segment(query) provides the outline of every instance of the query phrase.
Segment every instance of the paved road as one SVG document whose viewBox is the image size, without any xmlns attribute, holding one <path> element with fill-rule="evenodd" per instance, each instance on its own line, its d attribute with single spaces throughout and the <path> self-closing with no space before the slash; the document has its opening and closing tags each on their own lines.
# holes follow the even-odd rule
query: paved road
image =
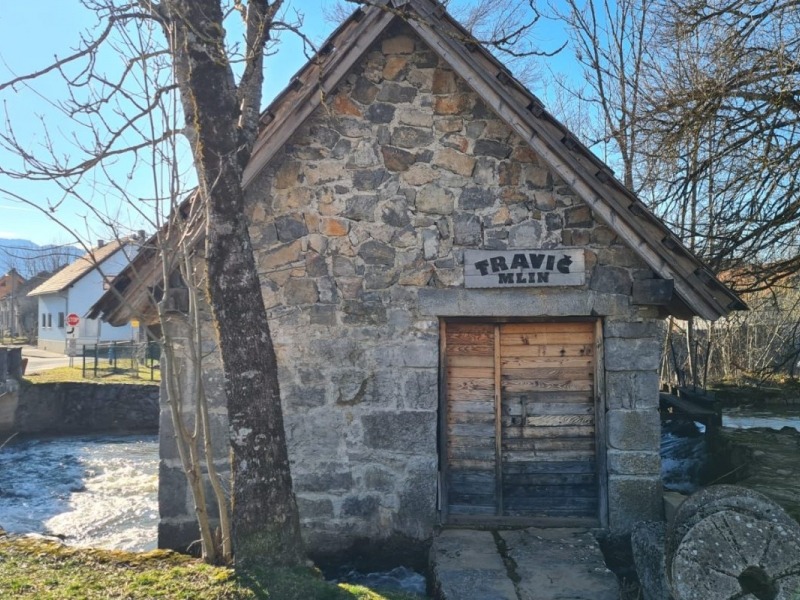
<svg viewBox="0 0 800 600">
<path fill-rule="evenodd" d="M 22 346 L 22 354 L 23 358 L 28 358 L 28 363 L 26 369 L 26 374 L 36 373 L 47 370 L 64 366 L 68 366 L 70 358 L 62 354 L 40 350 L 32 346 Z"/>
</svg>

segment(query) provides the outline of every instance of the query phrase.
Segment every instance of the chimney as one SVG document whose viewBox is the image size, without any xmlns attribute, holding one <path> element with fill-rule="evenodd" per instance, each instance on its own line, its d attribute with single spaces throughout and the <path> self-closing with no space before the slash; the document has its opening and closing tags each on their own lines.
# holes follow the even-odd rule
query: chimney
<svg viewBox="0 0 800 600">
<path fill-rule="evenodd" d="M 105 240 L 101 239 L 98 239 L 97 243 L 97 247 L 100 248 L 104 247 L 106 243 Z"/>
<path fill-rule="evenodd" d="M 146 234 L 145 230 L 139 230 L 138 233 L 138 240 L 143 242 L 145 240 L 145 236 Z"/>
</svg>

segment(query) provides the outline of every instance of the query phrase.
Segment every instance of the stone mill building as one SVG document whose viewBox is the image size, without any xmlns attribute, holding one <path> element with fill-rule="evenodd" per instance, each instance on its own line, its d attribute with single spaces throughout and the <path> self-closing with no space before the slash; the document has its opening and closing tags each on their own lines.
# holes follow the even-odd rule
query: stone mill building
<svg viewBox="0 0 800 600">
<path fill-rule="evenodd" d="M 393 1 L 388 8 L 360 8 L 342 25 L 263 114 L 261 135 L 245 175 L 252 238 L 277 353 L 293 479 L 305 532 L 316 548 L 340 549 L 363 539 L 428 540 L 437 526 L 451 524 L 579 524 L 626 531 L 637 521 L 661 517 L 658 396 L 659 324 L 667 314 L 717 319 L 742 303 L 522 85 L 433 0 Z M 168 407 L 163 407 L 160 497 L 160 545 L 177 548 L 196 538 L 191 506 L 173 445 Z M 223 445 L 227 425 L 214 358 L 204 368 Z M 109 320 L 125 318 L 124 308 L 107 299 L 98 306 Z"/>
</svg>

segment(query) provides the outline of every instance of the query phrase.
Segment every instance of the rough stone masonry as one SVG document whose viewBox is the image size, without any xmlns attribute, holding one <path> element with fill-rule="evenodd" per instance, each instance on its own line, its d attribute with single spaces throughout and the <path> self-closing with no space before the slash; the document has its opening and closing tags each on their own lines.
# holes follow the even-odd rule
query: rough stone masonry
<svg viewBox="0 0 800 600">
<path fill-rule="evenodd" d="M 428 540 L 437 524 L 439 317 L 586 317 L 603 319 L 604 393 L 608 480 L 608 523 L 613 530 L 627 531 L 635 521 L 660 518 L 658 383 L 656 371 L 660 360 L 657 309 L 631 304 L 632 281 L 654 277 L 650 269 L 606 227 L 598 222 L 587 205 L 534 154 L 452 69 L 405 26 L 398 26 L 378 40 L 248 189 L 250 229 L 277 351 L 293 477 L 306 536 L 316 550 L 344 548 L 362 538 L 377 540 L 395 536 L 418 541 Z M 506 250 L 585 248 L 586 284 L 575 287 L 498 290 L 464 290 L 463 254 L 466 249 Z M 161 512 L 160 545 L 179 548 L 194 537 L 192 507 L 174 449 L 168 416 L 162 419 Z M 221 402 L 219 363 L 212 358 L 202 367 L 217 405 L 214 411 L 221 466 L 225 467 L 225 417 Z"/>
</svg>

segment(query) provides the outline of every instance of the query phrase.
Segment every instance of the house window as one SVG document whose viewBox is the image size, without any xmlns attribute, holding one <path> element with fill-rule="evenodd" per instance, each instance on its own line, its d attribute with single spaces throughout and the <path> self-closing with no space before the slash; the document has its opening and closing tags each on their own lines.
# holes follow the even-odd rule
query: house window
<svg viewBox="0 0 800 600">
<path fill-rule="evenodd" d="M 42 322 L 41 324 L 43 328 L 46 327 L 46 314 L 44 313 L 42 313 Z"/>
<path fill-rule="evenodd" d="M 48 313 L 47 316 L 47 326 L 48 328 L 52 328 L 52 313 Z"/>
<path fill-rule="evenodd" d="M 63 329 L 65 325 L 65 316 L 64 312 L 59 312 L 58 315 L 58 327 Z"/>
</svg>

